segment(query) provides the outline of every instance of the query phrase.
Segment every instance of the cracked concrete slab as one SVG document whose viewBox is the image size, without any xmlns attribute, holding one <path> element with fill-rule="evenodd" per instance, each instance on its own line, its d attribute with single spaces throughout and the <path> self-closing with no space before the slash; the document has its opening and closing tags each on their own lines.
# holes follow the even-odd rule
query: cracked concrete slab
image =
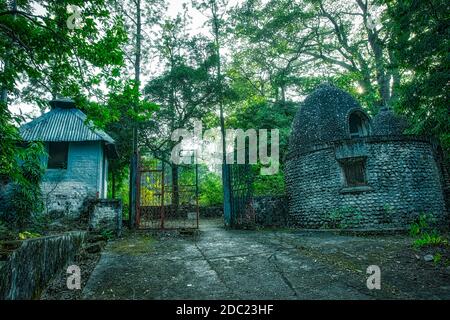
<svg viewBox="0 0 450 320">
<path fill-rule="evenodd" d="M 365 299 L 450 298 L 450 293 L 445 291 L 448 286 L 449 275 L 421 267 L 413 256 L 406 253 L 411 244 L 406 236 L 357 237 L 286 230 L 271 231 L 225 230 L 217 220 L 207 220 L 202 222 L 200 233 L 197 237 L 152 237 L 144 233 L 135 233 L 109 243 L 83 291 L 83 299 Z M 366 268 L 372 264 L 380 265 L 382 272 L 382 290 L 368 290 Z"/>
</svg>

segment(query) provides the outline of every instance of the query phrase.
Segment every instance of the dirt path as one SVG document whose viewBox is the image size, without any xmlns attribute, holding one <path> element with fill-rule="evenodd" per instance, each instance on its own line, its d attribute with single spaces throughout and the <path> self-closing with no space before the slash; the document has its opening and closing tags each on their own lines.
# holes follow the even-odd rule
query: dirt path
<svg viewBox="0 0 450 320">
<path fill-rule="evenodd" d="M 160 236 L 155 238 L 143 233 L 134 234 L 108 244 L 82 293 L 83 299 L 372 299 L 376 298 L 391 299 L 450 299 L 450 271 L 448 267 L 437 267 L 431 262 L 425 262 L 411 250 L 410 239 L 405 236 L 361 237 L 340 236 L 331 234 L 284 231 L 260 231 L 226 230 L 216 221 L 204 221 L 199 235 L 195 237 L 184 237 Z M 366 270 L 369 265 L 378 265 L 381 269 L 381 290 L 369 290 L 366 285 L 367 275 Z"/>
</svg>

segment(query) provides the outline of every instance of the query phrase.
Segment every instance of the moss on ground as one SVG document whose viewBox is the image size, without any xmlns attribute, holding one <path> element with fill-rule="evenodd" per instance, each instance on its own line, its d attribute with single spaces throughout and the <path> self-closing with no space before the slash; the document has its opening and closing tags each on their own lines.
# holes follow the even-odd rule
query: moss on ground
<svg viewBox="0 0 450 320">
<path fill-rule="evenodd" d="M 136 255 L 144 254 L 150 252 L 154 249 L 154 244 L 156 240 L 151 236 L 147 234 L 136 234 L 129 237 L 120 239 L 113 241 L 109 244 L 110 250 L 111 252 L 119 254 Z"/>
</svg>

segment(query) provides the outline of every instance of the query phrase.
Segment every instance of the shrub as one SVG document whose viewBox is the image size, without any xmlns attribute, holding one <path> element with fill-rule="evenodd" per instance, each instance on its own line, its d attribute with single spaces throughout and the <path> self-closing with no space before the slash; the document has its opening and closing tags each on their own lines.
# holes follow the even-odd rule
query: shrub
<svg viewBox="0 0 450 320">
<path fill-rule="evenodd" d="M 429 233 L 433 231 L 434 231 L 433 226 L 435 222 L 435 220 L 432 215 L 424 213 L 420 214 L 416 221 L 411 224 L 409 232 L 411 236 L 415 237 L 425 233 Z"/>
<path fill-rule="evenodd" d="M 439 264 L 440 263 L 442 259 L 442 255 L 440 253 L 436 253 L 438 254 L 435 254 L 433 258 L 433 262 L 436 264 Z"/>
<path fill-rule="evenodd" d="M 23 231 L 25 232 L 20 232 L 18 236 L 20 240 L 24 240 L 29 239 L 41 237 L 42 236 L 38 233 L 36 233 L 28 231 Z"/>
<path fill-rule="evenodd" d="M 223 192 L 221 178 L 217 175 L 213 173 L 206 173 L 200 181 L 199 190 L 200 188 L 199 204 L 203 206 L 207 206 L 218 205 L 223 203 Z"/>
<path fill-rule="evenodd" d="M 448 241 L 437 233 L 436 231 L 435 231 L 430 234 L 428 233 L 424 233 L 420 235 L 420 237 L 414 240 L 414 246 L 420 248 L 420 247 L 433 246 L 438 246 L 447 245 Z"/>
<path fill-rule="evenodd" d="M 114 231 L 112 230 L 104 230 L 101 232 L 101 236 L 106 239 L 109 240 L 113 239 L 115 236 Z"/>
<path fill-rule="evenodd" d="M 19 155 L 20 166 L 19 170 L 21 175 L 14 182 L 11 200 L 12 210 L 14 213 L 19 228 L 23 229 L 30 220 L 32 213 L 38 213 L 43 211 L 42 193 L 40 188 L 40 184 L 44 171 L 44 167 L 41 158 L 45 153 L 42 143 L 31 143 L 29 147 L 22 151 Z"/>
<path fill-rule="evenodd" d="M 418 217 L 417 221 L 413 222 L 410 226 L 409 235 L 417 239 L 414 240 L 413 245 L 418 248 L 428 246 L 440 246 L 448 244 L 448 240 L 439 235 L 438 231 L 434 228 L 435 220 L 432 215 L 423 213 Z"/>
<path fill-rule="evenodd" d="M 255 196 L 278 195 L 283 195 L 285 192 L 285 185 L 283 172 L 281 170 L 277 173 L 273 175 L 260 175 L 259 172 L 261 165 L 259 165 L 254 168 L 254 176 L 253 187 Z"/>
<path fill-rule="evenodd" d="M 4 222 L 0 221 L 0 240 L 10 239 L 10 231 L 6 224 Z"/>
</svg>

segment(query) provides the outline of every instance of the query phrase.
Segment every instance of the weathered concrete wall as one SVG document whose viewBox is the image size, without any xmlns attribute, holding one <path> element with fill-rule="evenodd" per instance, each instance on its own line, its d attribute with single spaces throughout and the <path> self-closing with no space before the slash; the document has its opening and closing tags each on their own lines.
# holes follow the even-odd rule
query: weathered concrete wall
<svg viewBox="0 0 450 320">
<path fill-rule="evenodd" d="M 111 230 L 116 232 L 120 234 L 122 226 L 122 204 L 121 200 L 105 199 L 95 200 L 92 211 L 90 215 L 89 223 L 89 227 L 93 230 Z"/>
<path fill-rule="evenodd" d="M 23 241 L 22 245 L 9 256 L 8 260 L 2 263 L 0 269 L 0 299 L 7 300 L 26 299 L 30 299 L 38 297 L 41 291 L 52 277 L 63 267 L 70 263 L 83 243 L 86 232 L 70 232 L 63 235 L 53 236 Z"/>
<path fill-rule="evenodd" d="M 260 225 L 267 226 L 285 226 L 287 223 L 288 214 L 287 199 L 285 196 L 262 196 L 253 198 L 253 202 L 252 204 L 256 217 L 256 223 Z"/>
<path fill-rule="evenodd" d="M 309 151 L 291 155 L 286 162 L 286 185 L 289 207 L 289 222 L 293 225 L 306 228 L 316 228 L 327 227 L 331 217 L 344 217 L 346 227 L 360 227 L 369 228 L 390 227 L 405 228 L 421 213 L 432 213 L 442 225 L 447 219 L 443 190 L 441 171 L 436 161 L 434 147 L 430 140 L 411 137 L 387 137 L 378 136 L 358 139 L 359 146 L 354 146 L 355 140 L 343 140 L 314 146 Z M 337 158 L 364 154 L 367 158 L 366 163 L 367 187 L 357 188 L 345 188 L 345 180 L 341 167 Z"/>
<path fill-rule="evenodd" d="M 79 217 L 83 204 L 87 198 L 95 198 L 98 192 L 102 190 L 101 185 L 103 182 L 102 174 L 103 158 L 102 146 L 100 142 L 71 142 L 69 145 L 68 162 L 67 169 L 47 169 L 41 185 L 45 204 L 49 212 L 60 212 L 67 216 L 75 218 Z"/>
</svg>

